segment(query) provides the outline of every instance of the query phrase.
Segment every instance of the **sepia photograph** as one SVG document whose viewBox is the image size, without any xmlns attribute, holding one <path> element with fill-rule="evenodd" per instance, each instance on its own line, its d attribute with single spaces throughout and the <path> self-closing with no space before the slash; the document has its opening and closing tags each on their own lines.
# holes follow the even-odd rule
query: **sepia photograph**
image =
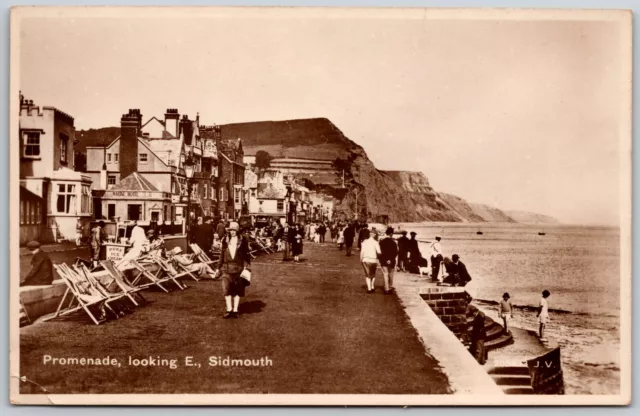
<svg viewBox="0 0 640 416">
<path fill-rule="evenodd" d="M 632 12 L 623 10 L 229 7 L 15 7 L 11 9 L 10 170 L 10 336 L 11 400 L 12 404 L 259 405 L 628 405 L 631 401 L 631 352 Z"/>
</svg>

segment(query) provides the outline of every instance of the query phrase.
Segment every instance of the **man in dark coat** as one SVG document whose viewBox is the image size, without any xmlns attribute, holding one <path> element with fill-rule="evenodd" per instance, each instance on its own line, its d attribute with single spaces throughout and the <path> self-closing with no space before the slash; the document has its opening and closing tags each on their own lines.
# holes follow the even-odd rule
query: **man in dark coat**
<svg viewBox="0 0 640 416">
<path fill-rule="evenodd" d="M 409 263 L 408 271 L 412 273 L 419 273 L 420 264 L 422 257 L 421 253 L 419 249 L 418 242 L 415 238 L 418 235 L 414 232 L 409 233 L 411 237 L 408 243 L 408 249 L 409 259 L 408 263 Z"/>
<path fill-rule="evenodd" d="M 240 228 L 238 222 L 232 222 L 229 227 L 228 236 L 222 241 L 221 254 L 218 263 L 218 268 L 222 275 L 222 280 L 223 293 L 226 305 L 226 312 L 223 317 L 226 319 L 233 318 L 238 318 L 238 309 L 241 297 L 245 296 L 245 291 L 248 281 L 240 276 L 245 269 L 249 270 L 251 259 L 249 252 L 249 248 L 248 241 L 239 234 Z"/>
<path fill-rule="evenodd" d="M 225 220 L 221 218 L 220 219 L 216 227 L 216 235 L 217 233 L 219 239 L 222 240 L 226 233 L 226 227 Z"/>
<path fill-rule="evenodd" d="M 358 235 L 358 249 L 361 249 L 362 240 L 363 241 L 367 238 L 366 235 L 370 235 L 369 229 L 367 224 L 363 224 L 360 229 Z"/>
<path fill-rule="evenodd" d="M 31 268 L 20 286 L 30 286 L 51 285 L 54 279 L 52 263 L 47 253 L 41 250 L 40 245 L 37 241 L 32 241 L 27 244 L 27 247 L 33 255 L 31 262 Z"/>
<path fill-rule="evenodd" d="M 409 238 L 407 238 L 407 231 L 402 231 L 402 235 L 398 240 L 398 269 L 404 271 L 406 267 L 408 249 L 409 245 Z"/>
<path fill-rule="evenodd" d="M 351 257 L 351 253 L 353 244 L 355 237 L 355 228 L 353 223 L 349 221 L 349 223 L 343 232 L 344 239 L 344 243 L 346 248 L 346 255 Z"/>
<path fill-rule="evenodd" d="M 203 235 L 202 240 L 203 245 L 201 247 L 205 252 L 210 251 L 212 247 L 213 241 L 213 237 L 214 229 L 211 218 L 207 217 L 204 224 L 202 226 Z"/>
<path fill-rule="evenodd" d="M 396 263 L 396 257 L 398 254 L 398 247 L 396 242 L 393 238 L 393 229 L 390 227 L 385 231 L 386 237 L 381 239 L 379 243 L 381 252 L 379 260 L 382 267 L 385 288 L 384 291 L 385 294 L 391 294 L 393 287 L 393 280 Z"/>
</svg>

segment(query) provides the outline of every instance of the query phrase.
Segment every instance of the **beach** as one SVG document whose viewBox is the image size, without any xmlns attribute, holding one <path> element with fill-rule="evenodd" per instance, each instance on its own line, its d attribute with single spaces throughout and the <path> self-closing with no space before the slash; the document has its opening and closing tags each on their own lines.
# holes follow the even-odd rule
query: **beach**
<svg viewBox="0 0 640 416">
<path fill-rule="evenodd" d="M 547 327 L 547 335 L 561 346 L 567 394 L 619 394 L 620 372 L 620 273 L 619 232 L 618 228 L 557 225 L 534 225 L 501 223 L 465 224 L 439 223 L 395 224 L 396 229 L 416 231 L 423 256 L 428 257 L 428 243 L 436 234 L 442 235 L 444 255 L 448 257 L 455 253 L 459 254 L 473 278 L 468 291 L 474 296 L 474 303 L 491 317 L 497 319 L 497 304 L 504 292 L 508 292 L 516 309 L 512 326 L 528 330 L 537 330 L 536 311 L 542 290 L 549 290 L 550 321 Z"/>
</svg>

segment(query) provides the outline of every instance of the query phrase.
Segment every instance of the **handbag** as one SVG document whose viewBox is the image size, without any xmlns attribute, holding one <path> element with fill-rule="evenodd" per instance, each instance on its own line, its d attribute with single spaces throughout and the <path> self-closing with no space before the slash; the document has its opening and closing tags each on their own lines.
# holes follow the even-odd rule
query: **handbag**
<svg viewBox="0 0 640 416">
<path fill-rule="evenodd" d="M 247 269 L 246 268 L 240 273 L 240 277 L 244 280 L 243 281 L 247 287 L 248 286 L 251 284 L 251 272 Z"/>
</svg>

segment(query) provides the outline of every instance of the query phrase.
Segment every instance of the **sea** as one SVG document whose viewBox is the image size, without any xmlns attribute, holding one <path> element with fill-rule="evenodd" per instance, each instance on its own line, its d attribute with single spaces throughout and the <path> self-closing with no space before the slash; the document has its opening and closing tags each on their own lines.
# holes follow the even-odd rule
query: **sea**
<svg viewBox="0 0 640 416">
<path fill-rule="evenodd" d="M 444 254 L 448 257 L 456 253 L 467 267 L 473 280 L 469 285 L 469 292 L 475 298 L 474 303 L 492 317 L 497 319 L 497 302 L 501 300 L 503 293 L 508 292 L 516 309 L 512 325 L 526 330 L 537 330 L 536 310 L 543 290 L 549 290 L 550 321 L 547 326 L 547 337 L 560 344 L 566 391 L 567 394 L 620 394 L 620 304 L 621 300 L 620 251 L 620 228 L 588 226 L 511 224 L 507 223 L 476 224 L 462 223 L 403 223 L 394 225 L 397 230 L 416 231 L 423 256 L 427 257 L 429 242 L 437 235 L 441 235 Z"/>
</svg>

